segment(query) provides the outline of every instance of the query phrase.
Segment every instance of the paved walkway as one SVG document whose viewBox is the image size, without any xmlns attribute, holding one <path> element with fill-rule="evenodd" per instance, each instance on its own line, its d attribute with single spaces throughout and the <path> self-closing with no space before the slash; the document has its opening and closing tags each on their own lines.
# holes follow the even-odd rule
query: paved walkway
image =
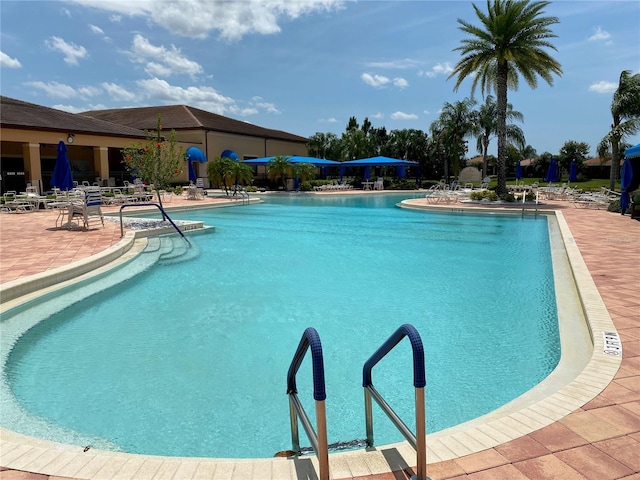
<svg viewBox="0 0 640 480">
<path fill-rule="evenodd" d="M 625 216 L 600 210 L 576 209 L 570 203 L 548 202 L 548 207 L 561 210 L 623 342 L 623 358 L 621 367 L 610 385 L 593 400 L 555 423 L 518 439 L 478 453 L 452 460 L 428 465 L 427 474 L 433 480 L 502 480 L 576 480 L 580 479 L 607 480 L 619 479 L 640 480 L 640 294 L 640 223 Z M 54 229 L 56 214 L 47 211 L 33 213 L 0 215 L 0 282 L 3 283 L 64 265 L 102 251 L 120 240 L 119 224 L 105 223 L 105 228 L 86 232 Z M 0 468 L 0 480 L 53 480 L 57 477 Z M 351 478 L 361 480 L 399 480 L 409 478 L 414 472 L 409 470 Z M 172 206 L 184 201 L 175 200 Z"/>
</svg>

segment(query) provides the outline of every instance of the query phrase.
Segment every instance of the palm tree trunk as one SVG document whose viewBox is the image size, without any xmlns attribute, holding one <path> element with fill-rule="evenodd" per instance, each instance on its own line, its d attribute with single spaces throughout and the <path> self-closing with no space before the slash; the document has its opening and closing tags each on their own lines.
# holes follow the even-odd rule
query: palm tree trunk
<svg viewBox="0 0 640 480">
<path fill-rule="evenodd" d="M 500 198 L 507 195 L 506 178 L 506 158 L 507 152 L 506 129 L 507 92 L 508 63 L 504 60 L 499 60 L 498 65 L 496 82 L 497 104 L 497 142 L 498 146 L 497 173 L 497 187 L 496 192 Z"/>
</svg>

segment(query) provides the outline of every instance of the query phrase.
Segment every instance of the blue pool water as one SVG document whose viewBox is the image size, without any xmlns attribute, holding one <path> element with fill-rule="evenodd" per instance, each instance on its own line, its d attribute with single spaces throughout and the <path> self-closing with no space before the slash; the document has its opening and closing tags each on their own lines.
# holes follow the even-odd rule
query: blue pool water
<svg viewBox="0 0 640 480">
<path fill-rule="evenodd" d="M 3 426 L 19 431 L 137 453 L 184 456 L 229 457 L 269 457 L 278 451 L 291 448 L 286 373 L 303 331 L 311 325 L 318 331 L 323 345 L 327 398 L 326 402 L 329 443 L 365 438 L 362 380 L 362 364 L 401 324 L 410 323 L 420 332 L 425 348 L 427 380 L 427 431 L 436 431 L 487 413 L 531 388 L 554 370 L 560 354 L 555 297 L 546 218 L 440 214 L 399 209 L 394 205 L 405 196 L 376 196 L 304 197 L 268 198 L 265 204 L 174 213 L 171 218 L 201 220 L 216 227 L 215 233 L 190 237 L 200 255 L 190 261 L 156 264 L 135 277 L 67 307 L 27 331 L 9 354 L 4 374 L 22 413 L 18 419 L 2 418 Z M 373 384 L 413 430 L 414 394 L 409 343 L 405 340 L 373 370 Z M 306 357 L 298 374 L 299 396 L 314 420 L 310 359 Z M 374 405 L 375 439 L 378 445 L 403 439 Z M 301 428 L 301 445 L 309 445 Z"/>
</svg>

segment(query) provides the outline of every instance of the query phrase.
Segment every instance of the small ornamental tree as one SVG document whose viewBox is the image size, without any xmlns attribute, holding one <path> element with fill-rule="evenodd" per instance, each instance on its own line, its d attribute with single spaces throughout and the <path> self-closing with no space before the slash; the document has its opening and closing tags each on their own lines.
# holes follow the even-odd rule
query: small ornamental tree
<svg viewBox="0 0 640 480">
<path fill-rule="evenodd" d="M 183 171 L 185 153 L 182 148 L 178 146 L 175 137 L 175 130 L 170 131 L 168 138 L 162 137 L 161 115 L 158 115 L 156 131 L 146 131 L 147 137 L 146 142 L 134 144 L 122 150 L 123 160 L 125 167 L 131 174 L 149 185 L 156 193 L 160 206 L 162 206 L 160 190 L 167 187 L 172 179 Z"/>
</svg>

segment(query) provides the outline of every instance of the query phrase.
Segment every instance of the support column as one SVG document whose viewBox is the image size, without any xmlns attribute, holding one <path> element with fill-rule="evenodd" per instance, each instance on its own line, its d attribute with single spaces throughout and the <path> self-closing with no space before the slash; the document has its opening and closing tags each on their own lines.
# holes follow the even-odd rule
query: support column
<svg viewBox="0 0 640 480">
<path fill-rule="evenodd" d="M 106 185 L 109 177 L 109 168 L 108 147 L 94 147 L 93 151 L 94 155 L 94 165 L 97 166 L 98 175 L 102 178 L 102 185 Z"/>
<path fill-rule="evenodd" d="M 25 180 L 33 186 L 37 186 L 41 195 L 45 187 L 42 181 L 42 174 L 40 150 L 40 143 L 26 143 L 22 145 L 23 153 L 23 158 L 25 173 Z"/>
</svg>

